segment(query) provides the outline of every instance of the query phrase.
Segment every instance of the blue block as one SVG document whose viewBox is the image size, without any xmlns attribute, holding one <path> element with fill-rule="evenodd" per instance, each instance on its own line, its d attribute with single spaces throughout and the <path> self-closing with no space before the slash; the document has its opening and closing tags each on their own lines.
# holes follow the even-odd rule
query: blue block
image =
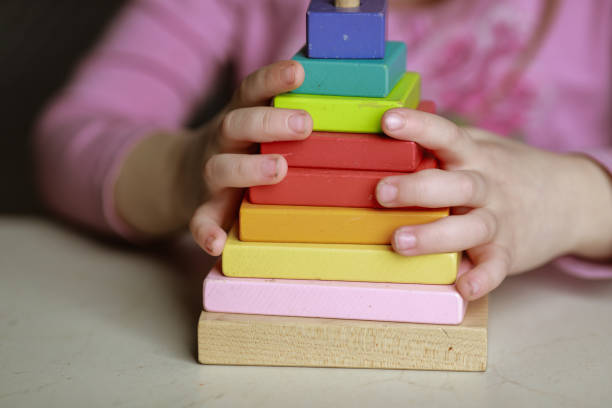
<svg viewBox="0 0 612 408">
<path fill-rule="evenodd" d="M 303 49 L 292 58 L 301 63 L 305 71 L 305 79 L 302 85 L 292 92 L 303 94 L 373 97 L 386 97 L 401 78 L 406 70 L 406 45 L 402 42 L 386 42 L 385 59 L 319 59 L 307 58 Z"/>
<path fill-rule="evenodd" d="M 312 0 L 307 12 L 307 50 L 309 58 L 360 59 L 366 59 L 383 58 L 385 53 L 387 0 L 361 0 L 360 6 L 356 8 L 336 8 L 333 0 Z"/>
</svg>

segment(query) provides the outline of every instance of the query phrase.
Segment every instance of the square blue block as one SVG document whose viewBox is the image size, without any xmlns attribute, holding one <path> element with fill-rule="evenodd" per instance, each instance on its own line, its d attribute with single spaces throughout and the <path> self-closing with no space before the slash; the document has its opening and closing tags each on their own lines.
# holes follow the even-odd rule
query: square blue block
<svg viewBox="0 0 612 408">
<path fill-rule="evenodd" d="M 307 58 L 303 49 L 292 58 L 301 63 L 305 71 L 305 79 L 302 85 L 292 92 L 303 94 L 373 97 L 386 97 L 406 71 L 406 45 L 402 42 L 386 42 L 385 59 L 319 59 Z"/>
<path fill-rule="evenodd" d="M 387 0 L 361 0 L 360 6 L 356 8 L 336 8 L 333 0 L 312 0 L 307 12 L 307 52 L 309 58 L 358 59 L 366 59 L 383 58 L 385 52 Z"/>
</svg>

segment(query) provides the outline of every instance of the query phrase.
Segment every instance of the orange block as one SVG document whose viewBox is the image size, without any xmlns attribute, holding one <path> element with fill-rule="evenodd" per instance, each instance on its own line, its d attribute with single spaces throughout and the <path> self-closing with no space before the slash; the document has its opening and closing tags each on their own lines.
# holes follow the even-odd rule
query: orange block
<svg viewBox="0 0 612 408">
<path fill-rule="evenodd" d="M 335 244 L 389 244 L 393 231 L 400 226 L 421 224 L 428 223 L 449 215 L 449 209 L 407 210 L 359 208 L 294 206 L 274 205 L 257 205 L 244 200 L 241 205 L 239 219 L 239 236 L 241 241 L 260 242 L 326 243 Z"/>
</svg>

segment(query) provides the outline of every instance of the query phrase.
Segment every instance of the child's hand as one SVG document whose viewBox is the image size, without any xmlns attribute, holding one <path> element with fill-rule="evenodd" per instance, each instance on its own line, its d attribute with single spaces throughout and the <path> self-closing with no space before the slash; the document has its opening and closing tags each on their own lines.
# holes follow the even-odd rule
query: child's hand
<svg viewBox="0 0 612 408">
<path fill-rule="evenodd" d="M 268 106 L 271 98 L 278 94 L 290 91 L 300 86 L 304 79 L 304 71 L 299 63 L 292 61 L 282 61 L 260 69 L 247 77 L 234 96 L 228 107 L 198 133 L 192 149 L 195 155 L 196 171 L 192 172 L 198 176 L 197 184 L 204 180 L 204 193 L 207 200 L 197 209 L 190 222 L 190 228 L 196 242 L 208 253 L 215 256 L 221 255 L 227 236 L 225 230 L 234 219 L 243 188 L 258 185 L 276 184 L 285 177 L 287 170 L 286 160 L 280 155 L 253 155 L 255 144 L 283 140 L 297 140 L 307 138 L 312 130 L 312 118 L 304 111 L 279 109 Z"/>
<path fill-rule="evenodd" d="M 377 200 L 386 207 L 416 206 L 431 207 L 453 207 L 453 215 L 429 224 L 397 228 L 392 244 L 396 252 L 405 255 L 466 251 L 474 267 L 458 279 L 456 287 L 467 300 L 479 298 L 497 287 L 507 275 L 531 269 L 565 253 L 594 258 L 612 257 L 612 210 L 612 198 L 609 177 L 599 166 L 585 156 L 550 153 L 473 128 L 462 128 L 438 116 L 408 109 L 393 109 L 383 116 L 383 128 L 386 134 L 397 139 L 411 140 L 434 152 L 441 162 L 442 169 L 427 170 L 408 175 L 389 177 L 378 183 Z"/>
</svg>

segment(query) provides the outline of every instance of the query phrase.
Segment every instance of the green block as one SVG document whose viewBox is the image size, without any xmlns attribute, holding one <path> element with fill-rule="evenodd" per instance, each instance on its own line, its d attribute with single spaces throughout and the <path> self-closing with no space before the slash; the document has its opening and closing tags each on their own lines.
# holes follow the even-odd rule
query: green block
<svg viewBox="0 0 612 408">
<path fill-rule="evenodd" d="M 330 131 L 350 133 L 381 133 L 381 117 L 388 109 L 404 107 L 413 109 L 417 108 L 420 97 L 420 74 L 412 72 L 406 72 L 398 83 L 392 90 L 387 97 L 381 98 L 356 97 L 286 93 L 276 96 L 272 105 L 279 108 L 300 109 L 307 111 L 313 119 L 313 131 Z"/>
<path fill-rule="evenodd" d="M 406 71 L 406 45 L 402 42 L 396 42 L 386 41 L 385 59 L 314 59 L 306 57 L 304 48 L 292 58 L 303 66 L 306 74 L 304 82 L 301 86 L 292 92 L 303 94 L 350 96 L 377 97 L 384 97 L 388 95 Z"/>
</svg>

